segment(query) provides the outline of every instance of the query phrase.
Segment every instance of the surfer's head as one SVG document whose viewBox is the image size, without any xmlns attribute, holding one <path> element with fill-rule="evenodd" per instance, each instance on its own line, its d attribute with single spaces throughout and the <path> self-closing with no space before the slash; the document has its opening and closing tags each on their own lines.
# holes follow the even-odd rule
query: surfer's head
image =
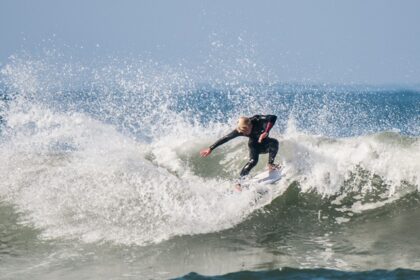
<svg viewBox="0 0 420 280">
<path fill-rule="evenodd" d="M 250 119 L 246 117 L 241 117 L 238 119 L 237 130 L 238 132 L 246 134 L 250 134 L 252 127 L 252 125 Z"/>
</svg>

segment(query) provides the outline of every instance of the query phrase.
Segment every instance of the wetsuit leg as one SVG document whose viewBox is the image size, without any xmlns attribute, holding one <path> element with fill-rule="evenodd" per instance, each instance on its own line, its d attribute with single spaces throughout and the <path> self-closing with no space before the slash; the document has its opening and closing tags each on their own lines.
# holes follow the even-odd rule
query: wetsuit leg
<svg viewBox="0 0 420 280">
<path fill-rule="evenodd" d="M 272 138 L 268 138 L 270 139 L 267 139 L 268 151 L 269 154 L 268 161 L 269 164 L 274 164 L 274 160 L 277 154 L 279 146 L 279 144 L 278 140 Z"/>
<path fill-rule="evenodd" d="M 259 152 L 258 143 L 254 142 L 255 141 L 250 141 L 248 144 L 249 148 L 249 152 L 250 158 L 246 165 L 243 168 L 240 173 L 241 178 L 242 177 L 248 175 L 252 168 L 255 167 L 258 162 L 259 156 Z"/>
</svg>

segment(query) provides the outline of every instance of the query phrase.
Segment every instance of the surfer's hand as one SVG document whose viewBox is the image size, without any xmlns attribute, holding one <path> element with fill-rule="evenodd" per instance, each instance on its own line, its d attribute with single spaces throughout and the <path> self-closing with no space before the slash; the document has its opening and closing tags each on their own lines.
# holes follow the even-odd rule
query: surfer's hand
<svg viewBox="0 0 420 280">
<path fill-rule="evenodd" d="M 200 151 L 201 158 L 202 157 L 206 157 L 211 154 L 212 150 L 209 148 L 207 148 Z"/>
<path fill-rule="evenodd" d="M 268 133 L 267 132 L 263 132 L 260 136 L 258 142 L 261 143 L 268 135 Z"/>
</svg>

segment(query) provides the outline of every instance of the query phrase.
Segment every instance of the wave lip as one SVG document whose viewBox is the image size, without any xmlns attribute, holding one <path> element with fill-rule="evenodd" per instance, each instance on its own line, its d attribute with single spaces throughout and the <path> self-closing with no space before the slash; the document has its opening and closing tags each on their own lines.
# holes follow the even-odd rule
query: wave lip
<svg viewBox="0 0 420 280">
<path fill-rule="evenodd" d="M 142 245 L 162 241 L 177 235 L 196 234 L 217 231 L 231 227 L 244 219 L 258 205 L 250 204 L 253 200 L 251 192 L 237 197 L 227 190 L 231 186 L 229 182 L 216 179 L 204 179 L 189 172 L 180 173 L 171 169 L 174 165 L 161 165 L 150 158 L 158 146 L 139 143 L 116 131 L 114 127 L 92 119 L 82 114 L 64 114 L 33 106 L 26 116 L 16 115 L 8 119 L 8 124 L 14 128 L 10 140 L 0 144 L 1 156 L 8 164 L 0 166 L 1 182 L 0 194 L 3 200 L 17 206 L 19 212 L 24 213 L 23 222 L 29 223 L 42 230 L 42 237 L 49 238 L 81 239 L 85 242 L 111 242 Z"/>
<path fill-rule="evenodd" d="M 351 217 L 398 201 L 407 194 L 418 192 L 420 163 L 418 129 L 419 93 L 411 91 L 356 89 L 315 86 L 278 85 L 270 81 L 250 82 L 211 80 L 205 85 L 189 77 L 190 71 L 125 62 L 99 67 L 83 67 L 79 64 L 51 62 L 51 58 L 37 59 L 24 57 L 14 59 L 1 70 L 2 97 L 0 107 L 2 119 L 0 147 L 0 160 L 7 163 L 0 166 L 0 197 L 24 213 L 22 220 L 41 230 L 45 238 L 81 239 L 85 242 L 110 242 L 142 245 L 169 239 L 175 236 L 218 232 L 239 226 L 260 209 L 281 195 L 286 187 L 297 184 L 303 193 L 313 192 L 323 197 L 334 197 L 329 203 L 344 216 L 335 216 L 337 224 L 349 221 Z M 238 116 L 263 112 L 277 114 L 279 118 L 271 135 L 279 139 L 281 146 L 279 156 L 287 168 L 285 179 L 273 188 L 265 203 L 256 203 L 256 193 L 251 191 L 238 195 L 230 193 L 231 183 L 248 157 L 245 140 L 237 139 L 213 152 L 212 158 L 204 160 L 198 157 L 198 150 L 232 129 Z M 263 170 L 265 161 L 263 157 L 254 172 Z"/>
</svg>

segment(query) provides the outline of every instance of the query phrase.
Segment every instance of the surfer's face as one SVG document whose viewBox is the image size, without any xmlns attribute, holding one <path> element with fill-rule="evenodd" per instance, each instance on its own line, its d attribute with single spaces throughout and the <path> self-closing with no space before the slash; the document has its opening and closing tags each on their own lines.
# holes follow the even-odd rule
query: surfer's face
<svg viewBox="0 0 420 280">
<path fill-rule="evenodd" d="M 251 133 L 252 129 L 252 125 L 248 125 L 250 126 L 247 126 L 245 130 L 239 131 L 241 132 L 245 135 L 249 135 Z"/>
</svg>

